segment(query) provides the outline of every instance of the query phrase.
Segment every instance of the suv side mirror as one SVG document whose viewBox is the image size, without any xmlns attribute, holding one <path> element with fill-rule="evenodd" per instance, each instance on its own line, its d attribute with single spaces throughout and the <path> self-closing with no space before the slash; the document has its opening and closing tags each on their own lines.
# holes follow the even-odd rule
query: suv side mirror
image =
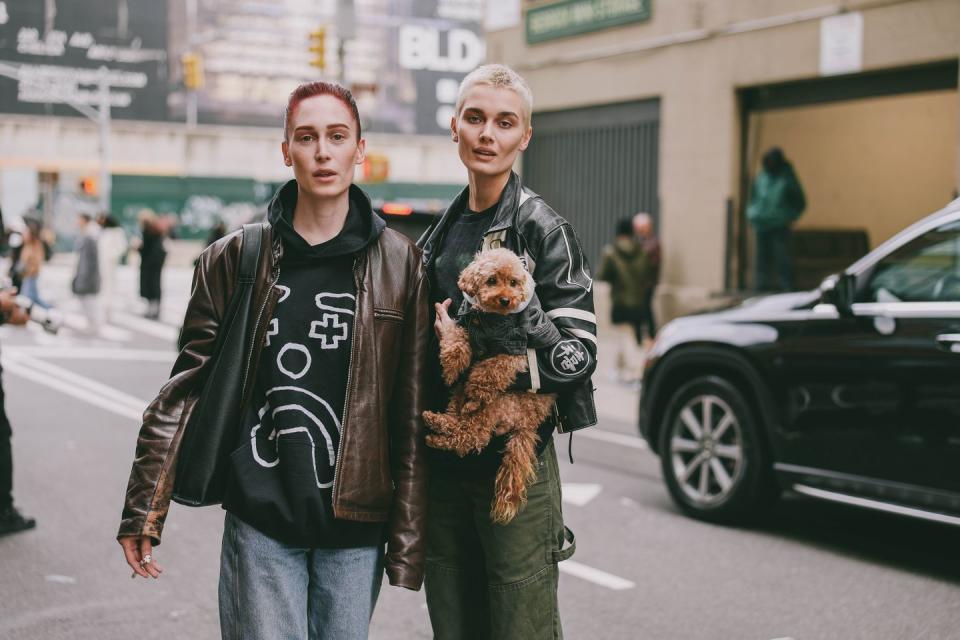
<svg viewBox="0 0 960 640">
<path fill-rule="evenodd" d="M 835 307 L 841 316 L 852 316 L 852 307 L 854 300 L 856 279 L 854 275 L 845 273 L 831 275 L 824 279 L 819 288 L 822 304 L 829 304 Z"/>
</svg>

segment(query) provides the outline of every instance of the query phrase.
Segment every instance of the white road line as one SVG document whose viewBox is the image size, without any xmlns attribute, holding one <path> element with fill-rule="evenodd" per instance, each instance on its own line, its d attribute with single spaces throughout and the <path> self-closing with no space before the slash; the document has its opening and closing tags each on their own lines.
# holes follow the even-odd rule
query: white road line
<svg viewBox="0 0 960 640">
<path fill-rule="evenodd" d="M 126 416 L 135 416 L 139 421 L 148 402 L 132 396 L 113 388 L 52 364 L 26 356 L 9 356 L 4 354 L 3 358 L 4 366 L 13 372 L 97 405 L 103 408 L 117 409 L 117 413 Z"/>
<path fill-rule="evenodd" d="M 562 485 L 562 501 L 576 506 L 581 507 L 586 505 L 596 497 L 602 490 L 602 485 L 590 483 L 580 483 L 564 482 Z"/>
<path fill-rule="evenodd" d="M 160 322 L 138 317 L 124 312 L 114 312 L 112 316 L 112 321 L 144 334 L 174 343 L 179 339 L 179 329 L 175 327 Z"/>
<path fill-rule="evenodd" d="M 93 395 L 88 391 L 74 387 L 66 383 L 32 369 L 14 359 L 3 357 L 3 366 L 5 370 L 21 377 L 38 383 L 121 416 L 138 422 L 142 421 L 142 410 L 135 410 L 126 404 L 121 404 L 99 396 Z"/>
<path fill-rule="evenodd" d="M 577 437 L 582 437 L 633 448 L 637 449 L 646 450 L 649 448 L 646 442 L 638 436 L 630 436 L 623 434 L 610 432 L 594 427 L 574 432 Z"/>
<path fill-rule="evenodd" d="M 143 361 L 173 363 L 178 355 L 176 351 L 160 350 L 112 349 L 91 347 L 13 346 L 4 348 L 5 353 L 10 353 L 12 357 L 29 356 L 37 358 L 132 361 Z"/>
<path fill-rule="evenodd" d="M 133 340 L 133 335 L 130 331 L 108 324 L 102 324 L 100 328 L 100 337 L 104 339 L 119 342 L 129 342 Z M 60 312 L 65 322 L 64 326 L 69 329 L 78 333 L 82 332 L 83 328 L 87 328 L 89 325 L 85 316 L 74 312 L 66 311 L 68 312 Z"/>
<path fill-rule="evenodd" d="M 619 591 L 633 588 L 637 585 L 631 581 L 571 560 L 566 560 L 558 564 L 558 568 L 562 572 L 585 580 L 606 588 Z"/>
</svg>

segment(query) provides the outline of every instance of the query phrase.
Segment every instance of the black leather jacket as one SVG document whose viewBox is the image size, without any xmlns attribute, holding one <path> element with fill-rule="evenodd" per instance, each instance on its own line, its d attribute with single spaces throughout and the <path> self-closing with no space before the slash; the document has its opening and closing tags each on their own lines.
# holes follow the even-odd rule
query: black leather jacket
<svg viewBox="0 0 960 640">
<path fill-rule="evenodd" d="M 582 251 L 579 239 L 571 226 L 535 193 L 522 185 L 518 175 L 512 172 L 491 225 L 478 249 L 506 247 L 519 255 L 536 282 L 535 296 L 529 307 L 528 356 L 531 370 L 518 381 L 519 387 L 546 393 L 558 393 L 557 412 L 553 419 L 557 430 L 563 433 L 594 425 L 597 421 L 591 376 L 596 366 L 597 343 L 592 281 L 588 262 Z M 425 269 L 429 270 L 455 212 L 464 209 L 469 194 L 466 187 L 445 212 L 418 241 Z"/>
</svg>

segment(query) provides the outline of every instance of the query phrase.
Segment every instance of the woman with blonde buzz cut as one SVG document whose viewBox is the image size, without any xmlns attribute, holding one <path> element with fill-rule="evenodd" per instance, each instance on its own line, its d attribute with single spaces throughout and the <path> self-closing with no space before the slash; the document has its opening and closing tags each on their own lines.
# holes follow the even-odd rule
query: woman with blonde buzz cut
<svg viewBox="0 0 960 640">
<path fill-rule="evenodd" d="M 458 275 L 478 251 L 504 246 L 520 255 L 536 284 L 536 293 L 526 309 L 528 370 L 515 382 L 513 390 L 559 394 L 553 415 L 540 425 L 536 480 L 529 486 L 526 504 L 508 524 L 494 524 L 489 517 L 495 478 L 505 444 L 505 438 L 496 436 L 482 452 L 459 457 L 450 451 L 427 449 L 431 476 L 428 504 L 426 585 L 428 610 L 435 637 L 441 640 L 478 639 L 515 640 L 560 639 L 562 635 L 557 596 L 558 563 L 574 553 L 574 535 L 563 524 L 558 466 L 552 436 L 555 431 L 568 432 L 597 423 L 590 377 L 595 367 L 597 344 L 591 275 L 578 238 L 570 224 L 526 186 L 511 168 L 531 139 L 532 92 L 526 82 L 510 68 L 497 64 L 482 66 L 463 78 L 450 135 L 468 172 L 469 184 L 419 242 L 431 285 L 435 334 L 455 321 L 464 299 L 456 284 Z M 426 401 L 431 409 L 443 411 L 449 393 L 440 376 L 437 339 L 433 340 L 428 361 L 433 367 L 425 388 L 437 391 Z"/>
</svg>

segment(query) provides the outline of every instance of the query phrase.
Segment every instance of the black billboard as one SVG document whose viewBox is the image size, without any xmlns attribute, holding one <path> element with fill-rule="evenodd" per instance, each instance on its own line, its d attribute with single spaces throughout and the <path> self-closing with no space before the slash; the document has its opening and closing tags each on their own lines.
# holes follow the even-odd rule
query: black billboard
<svg viewBox="0 0 960 640">
<path fill-rule="evenodd" d="M 70 116 L 79 115 L 69 104 L 98 106 L 100 76 L 106 74 L 110 87 L 111 115 L 115 118 L 143 120 L 167 120 L 168 55 L 167 0 L 7 0 L 0 3 L 0 69 L 8 73 L 0 76 L 0 111 L 20 114 Z"/>
<path fill-rule="evenodd" d="M 100 68 L 106 69 L 111 86 L 112 116 L 116 118 L 186 122 L 195 111 L 198 124 L 280 126 L 287 95 L 302 81 L 338 80 L 354 90 L 366 130 L 384 133 L 442 135 L 447 132 L 460 79 L 483 60 L 485 53 L 481 30 L 482 0 L 369 0 L 354 6 L 352 0 L 328 0 L 324 2 L 251 2 L 247 0 L 196 0 L 192 2 L 157 0 L 0 0 L 0 69 L 16 68 L 17 79 L 0 76 L 0 112 L 41 115 L 78 116 L 67 102 L 97 105 Z M 193 91 L 185 89 L 181 57 L 186 51 L 197 55 L 203 67 L 203 85 Z M 321 70 L 311 65 L 310 32 L 323 28 L 326 33 L 326 66 Z M 342 66 L 339 30 L 344 30 Z"/>
</svg>

